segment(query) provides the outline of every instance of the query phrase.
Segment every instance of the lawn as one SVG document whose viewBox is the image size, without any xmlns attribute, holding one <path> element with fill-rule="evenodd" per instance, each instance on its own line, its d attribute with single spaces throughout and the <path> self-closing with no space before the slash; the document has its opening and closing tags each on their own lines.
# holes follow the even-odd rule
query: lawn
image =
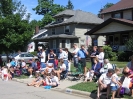
<svg viewBox="0 0 133 99">
<path fill-rule="evenodd" d="M 15 78 L 22 79 L 26 79 L 30 77 L 25 75 L 21 75 L 19 76 L 15 76 Z"/>
<path fill-rule="evenodd" d="M 118 68 L 122 68 L 126 66 L 128 62 L 124 62 L 114 61 L 110 61 L 111 64 L 116 64 Z M 91 68 L 91 62 L 87 62 L 87 68 Z M 72 63 L 71 65 L 71 69 L 73 72 L 75 68 L 74 67 Z"/>
</svg>

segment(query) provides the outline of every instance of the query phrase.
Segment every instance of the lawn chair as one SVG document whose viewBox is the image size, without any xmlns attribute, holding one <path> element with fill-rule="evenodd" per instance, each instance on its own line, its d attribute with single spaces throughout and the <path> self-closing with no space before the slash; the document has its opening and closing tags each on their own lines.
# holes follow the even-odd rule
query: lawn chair
<svg viewBox="0 0 133 99">
<path fill-rule="evenodd" d="M 80 63 L 78 63 L 78 69 L 77 67 L 76 72 L 70 72 L 69 76 L 73 77 L 71 78 L 67 78 L 72 81 L 78 80 L 82 79 L 80 78 L 83 77 L 82 64 Z"/>
</svg>

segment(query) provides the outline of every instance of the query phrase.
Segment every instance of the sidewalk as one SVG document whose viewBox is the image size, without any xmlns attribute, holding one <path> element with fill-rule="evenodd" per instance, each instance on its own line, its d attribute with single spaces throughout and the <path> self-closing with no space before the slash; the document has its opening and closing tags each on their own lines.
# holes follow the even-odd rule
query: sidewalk
<svg viewBox="0 0 133 99">
<path fill-rule="evenodd" d="M 81 80 L 75 81 L 65 80 L 61 80 L 60 83 L 61 84 L 57 87 L 51 89 L 51 90 L 56 91 L 63 92 L 64 93 L 65 92 L 69 94 L 79 95 L 85 97 L 91 97 L 92 99 L 96 99 L 93 97 L 96 97 L 96 94 L 93 94 L 89 92 L 81 91 L 68 88 L 69 87 L 82 82 Z M 21 79 L 13 78 L 13 81 L 15 81 L 26 84 L 32 81 L 34 78 Z M 106 96 L 101 96 L 101 99 L 104 99 L 105 97 Z M 125 98 L 115 98 L 118 99 L 127 99 Z"/>
</svg>

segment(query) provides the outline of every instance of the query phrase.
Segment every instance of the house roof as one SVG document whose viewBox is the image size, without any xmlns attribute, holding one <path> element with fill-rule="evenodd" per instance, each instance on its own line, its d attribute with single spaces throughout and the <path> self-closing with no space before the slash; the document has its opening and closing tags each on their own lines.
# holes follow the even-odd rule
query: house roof
<svg viewBox="0 0 133 99">
<path fill-rule="evenodd" d="M 79 10 L 66 10 L 62 12 L 61 12 L 55 16 L 65 15 L 63 14 L 68 15 L 72 15 L 70 18 L 65 21 L 59 22 L 61 23 L 54 22 L 45 26 L 45 28 L 53 27 L 56 26 L 68 24 L 72 23 L 76 23 L 89 24 L 100 24 L 104 21 L 102 20 L 104 19 L 98 18 L 99 17 L 89 12 L 87 12 Z"/>
<path fill-rule="evenodd" d="M 87 35 L 93 35 L 93 33 L 99 30 L 105 26 L 106 26 L 112 22 L 116 22 L 119 23 L 130 26 L 133 26 L 133 21 L 124 19 L 112 18 L 109 19 L 105 21 L 99 25 L 95 27 L 89 31 L 84 34 Z"/>
<path fill-rule="evenodd" d="M 59 35 L 53 35 L 41 38 L 36 38 L 34 39 L 35 41 L 40 40 L 38 41 L 43 40 L 47 40 L 57 38 L 70 38 L 68 39 L 75 38 L 80 38 L 78 37 L 73 35 L 61 34 Z"/>
<path fill-rule="evenodd" d="M 102 11 L 101 14 L 103 14 L 116 11 L 128 9 L 133 8 L 133 0 L 120 0 L 119 2 L 108 8 Z"/>
<path fill-rule="evenodd" d="M 44 33 L 48 32 L 47 31 L 46 29 L 42 29 L 38 31 L 40 32 L 36 34 L 31 38 L 33 39 Z"/>
<path fill-rule="evenodd" d="M 65 15 L 70 16 L 72 16 L 76 13 L 74 12 L 76 11 L 72 10 L 66 9 L 68 10 L 65 10 L 55 15 L 54 18 L 57 17 Z"/>
</svg>

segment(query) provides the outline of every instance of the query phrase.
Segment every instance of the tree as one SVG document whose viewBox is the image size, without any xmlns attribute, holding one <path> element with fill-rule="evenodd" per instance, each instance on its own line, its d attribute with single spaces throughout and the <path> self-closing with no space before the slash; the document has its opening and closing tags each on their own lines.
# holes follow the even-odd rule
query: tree
<svg viewBox="0 0 133 99">
<path fill-rule="evenodd" d="M 26 14 L 26 9 L 23 4 L 22 6 L 21 3 L 22 2 L 18 2 L 14 0 L 13 1 L 11 0 L 1 0 L 0 3 L 1 7 L 0 5 L 0 13 L 1 11 L 0 18 L 0 44 L 1 48 L 0 50 L 6 52 L 16 51 L 19 50 L 23 49 L 30 39 L 33 34 L 32 28 L 31 27 L 29 23 L 30 14 Z M 4 7 L 5 5 L 9 5 L 8 7 Z M 25 17 L 27 18 L 24 18 Z"/>
<path fill-rule="evenodd" d="M 127 49 L 133 52 L 133 37 L 132 37 L 126 42 L 125 46 L 126 44 Z"/>
<path fill-rule="evenodd" d="M 68 4 L 66 5 L 66 9 L 74 9 L 74 7 L 71 1 L 72 0 L 68 0 Z"/>
<path fill-rule="evenodd" d="M 101 14 L 102 11 L 114 5 L 113 3 L 107 3 L 107 4 L 102 7 L 104 8 L 101 8 L 98 14 L 99 19 L 100 18 L 103 18 Z"/>
<path fill-rule="evenodd" d="M 34 8 L 32 9 L 37 12 L 35 13 L 39 15 L 44 15 L 43 19 L 41 21 L 41 27 L 43 27 L 48 24 L 52 22 L 53 20 L 54 22 L 54 20 L 53 16 L 62 11 L 66 9 L 67 8 L 58 4 L 54 4 L 54 0 L 38 0 L 38 5 Z"/>
</svg>

